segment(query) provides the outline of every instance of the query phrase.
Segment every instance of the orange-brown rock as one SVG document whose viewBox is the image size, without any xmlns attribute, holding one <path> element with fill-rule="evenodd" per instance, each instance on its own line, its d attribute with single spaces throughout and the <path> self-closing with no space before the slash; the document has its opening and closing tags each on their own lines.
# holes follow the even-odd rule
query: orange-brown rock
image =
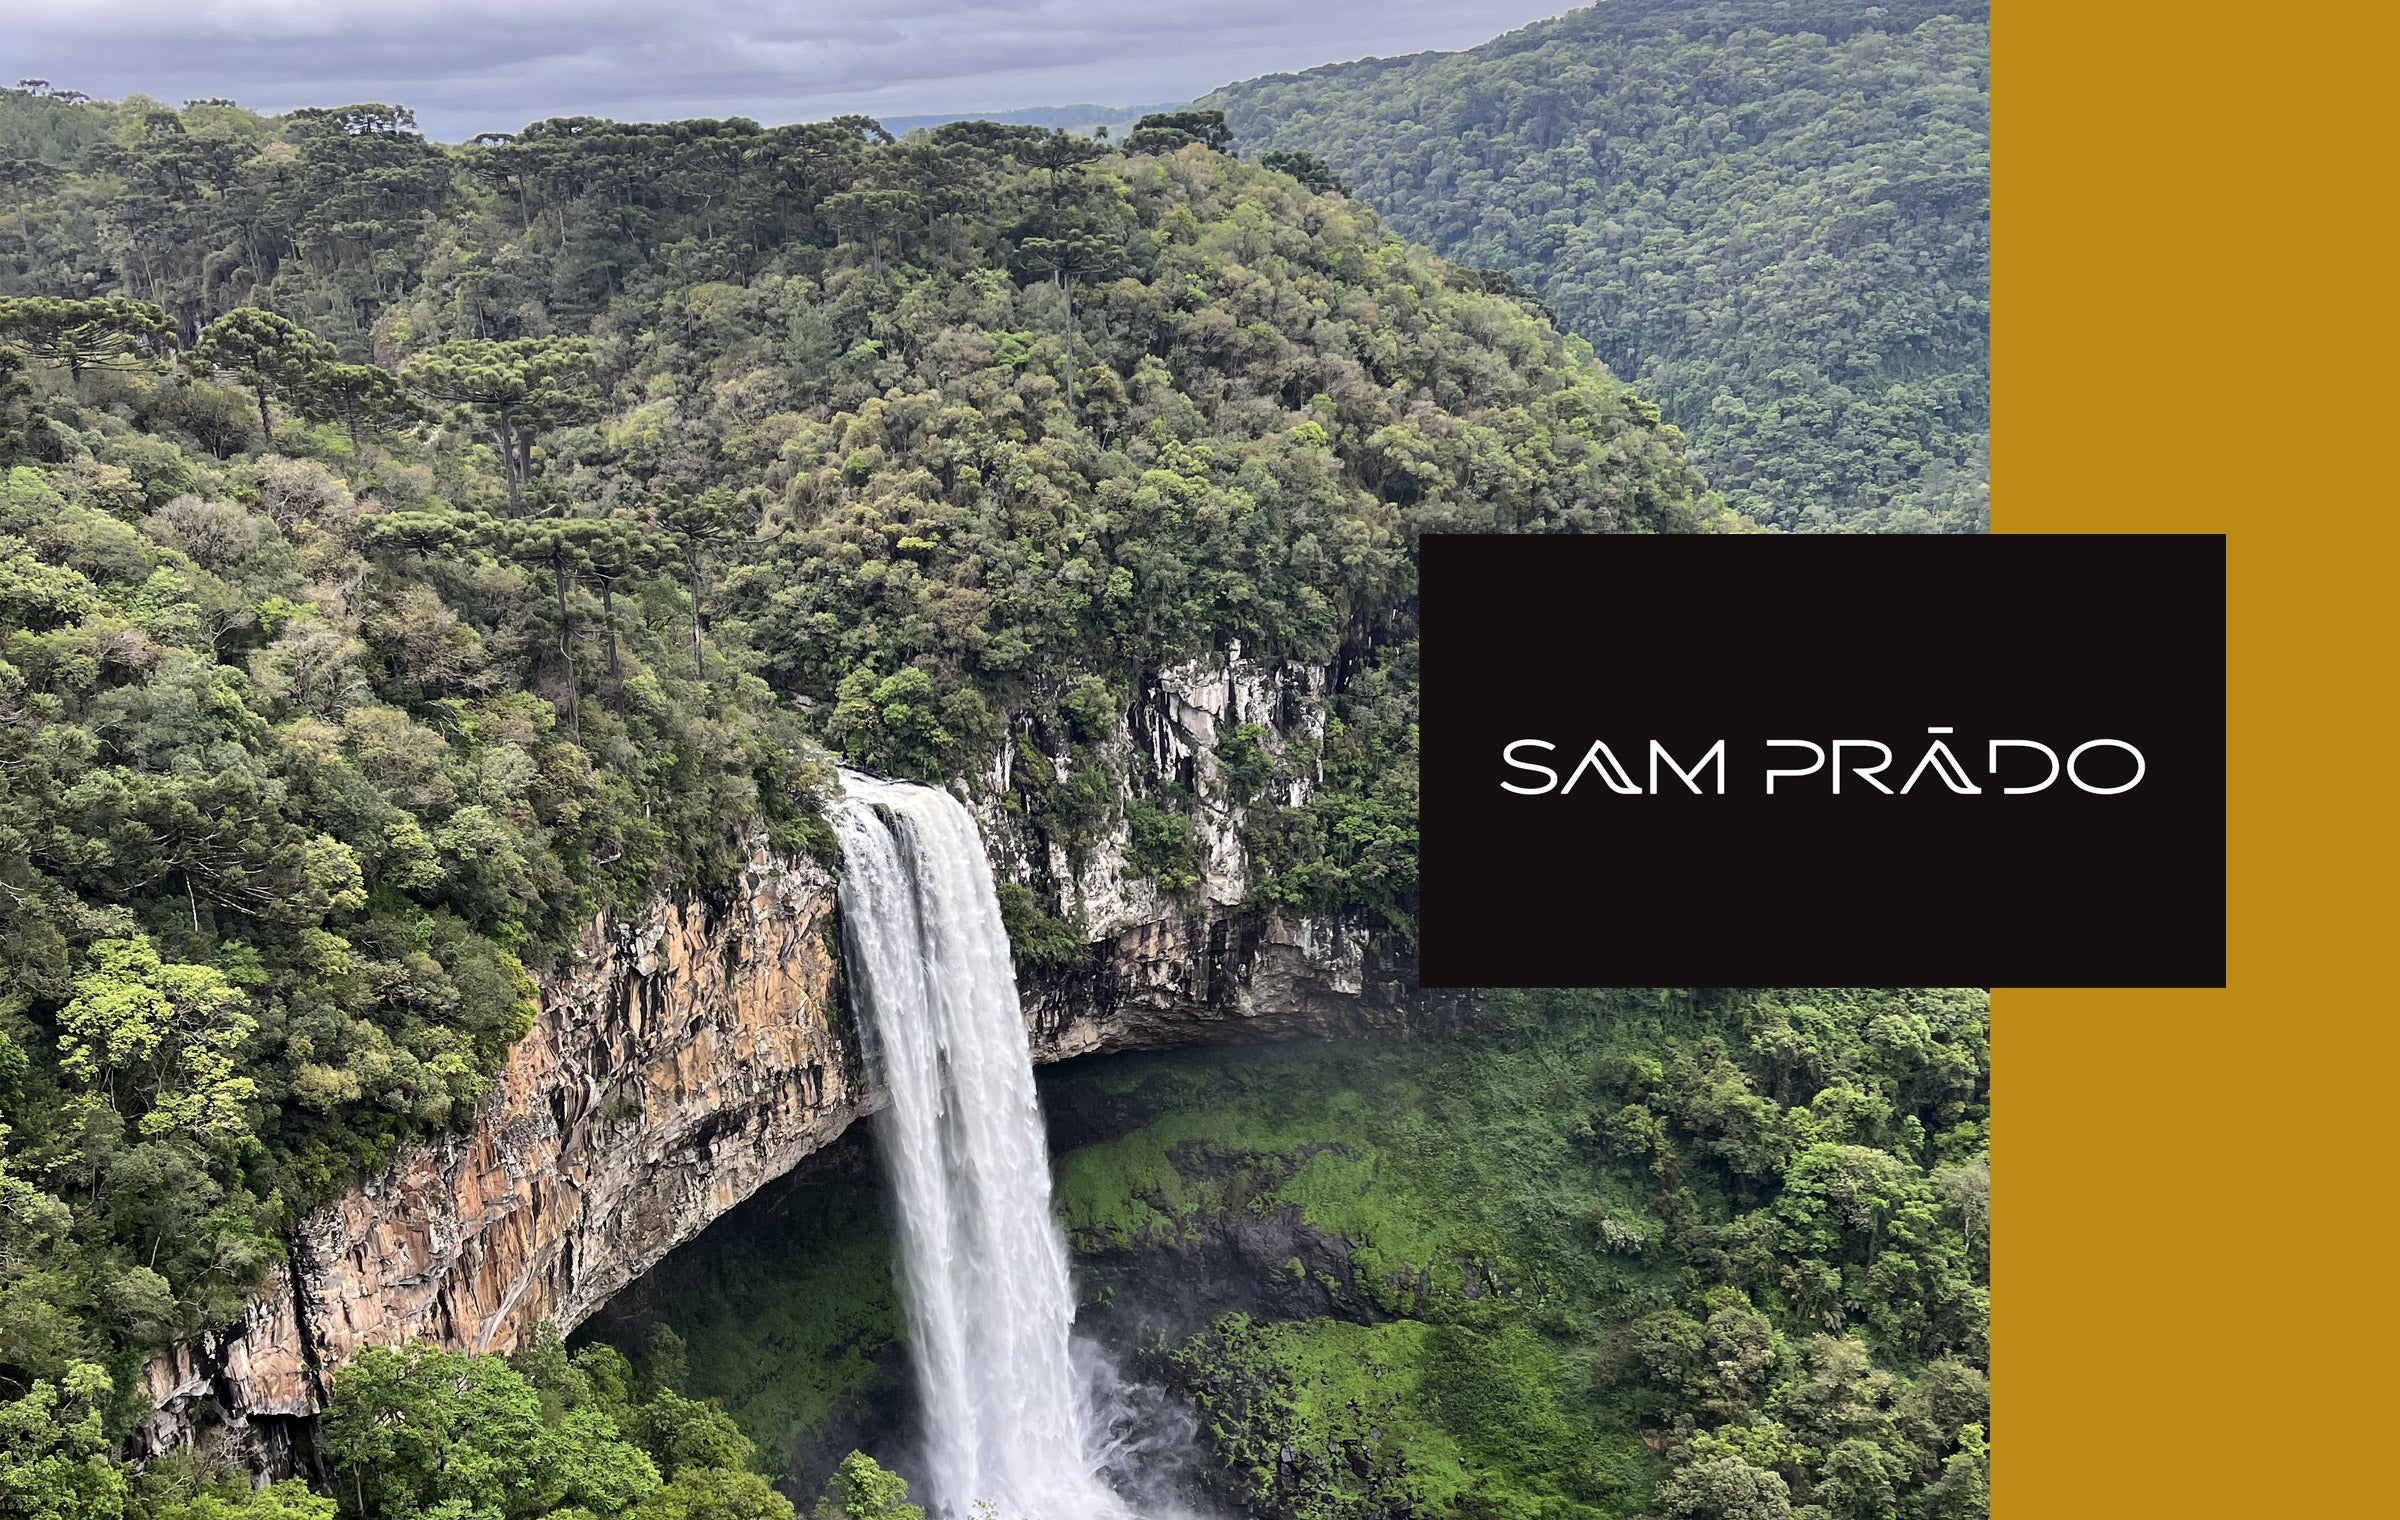
<svg viewBox="0 0 2400 1520">
<path fill-rule="evenodd" d="M 860 1111 L 861 1095 L 840 1009 L 832 879 L 820 866 L 757 856 L 730 905 L 663 900 L 631 924 L 605 916 L 588 925 L 569 964 L 547 981 L 534 1029 L 516 1045 L 470 1128 L 408 1154 L 304 1221 L 287 1266 L 236 1329 L 153 1361 L 144 1379 L 158 1413 L 144 1433 L 151 1450 L 176 1443 L 201 1406 L 236 1424 L 313 1415 L 322 1405 L 324 1375 L 363 1347 L 429 1338 L 452 1349 L 507 1351 L 544 1320 L 570 1328 L 674 1246 L 839 1134 Z"/>
</svg>

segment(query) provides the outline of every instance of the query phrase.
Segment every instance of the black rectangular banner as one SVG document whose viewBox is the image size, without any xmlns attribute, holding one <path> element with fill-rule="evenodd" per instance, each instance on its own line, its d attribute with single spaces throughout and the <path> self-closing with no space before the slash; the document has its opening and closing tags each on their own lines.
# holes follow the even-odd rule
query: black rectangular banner
<svg viewBox="0 0 2400 1520">
<path fill-rule="evenodd" d="M 2220 536 L 1437 536 L 1422 546 L 1422 981 L 1429 986 L 1742 985 L 2216 986 L 2224 983 L 2224 539 Z"/>
</svg>

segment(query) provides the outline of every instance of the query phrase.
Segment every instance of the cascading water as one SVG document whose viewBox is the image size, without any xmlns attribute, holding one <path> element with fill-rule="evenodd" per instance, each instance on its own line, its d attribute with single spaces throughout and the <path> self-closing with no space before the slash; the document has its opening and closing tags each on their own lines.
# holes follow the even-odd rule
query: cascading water
<svg viewBox="0 0 2400 1520">
<path fill-rule="evenodd" d="M 1098 1475 L 1084 1388 L 1069 1349 L 1074 1309 L 1063 1239 L 1052 1217 L 1050 1173 L 1030 1054 L 991 871 L 971 816 L 946 792 L 847 773 L 835 817 L 846 858 L 839 891 L 847 950 L 872 1071 L 891 1094 L 880 1137 L 895 1190 L 909 1341 L 923 1401 L 928 1509 L 963 1519 L 980 1503 L 995 1505 L 1002 1520 L 1127 1520 L 1131 1513 Z"/>
</svg>

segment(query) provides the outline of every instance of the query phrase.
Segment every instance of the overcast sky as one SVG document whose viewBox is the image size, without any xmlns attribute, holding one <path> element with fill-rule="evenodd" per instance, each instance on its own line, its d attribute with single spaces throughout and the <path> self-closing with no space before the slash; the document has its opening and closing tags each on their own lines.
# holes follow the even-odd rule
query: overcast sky
<svg viewBox="0 0 2400 1520">
<path fill-rule="evenodd" d="M 1573 6 L 1572 0 L 1202 0 L 1141 4 L 1107 0 L 429 0 L 9 0 L 0 36 L 0 83 L 35 77 L 103 99 L 138 91 L 170 103 L 220 95 L 264 111 L 372 100 L 413 106 L 430 136 L 449 141 L 554 115 L 589 114 L 631 119 L 742 115 L 773 124 L 857 111 L 892 116 L 1091 103 L 1123 106 L 1189 98 L 1233 80 L 1355 58 L 1464 47 Z"/>
</svg>

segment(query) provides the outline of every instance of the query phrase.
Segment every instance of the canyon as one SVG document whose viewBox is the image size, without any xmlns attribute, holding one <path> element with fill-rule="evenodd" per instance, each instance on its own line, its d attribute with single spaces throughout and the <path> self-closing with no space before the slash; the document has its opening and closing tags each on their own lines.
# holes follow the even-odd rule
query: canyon
<svg viewBox="0 0 2400 1520">
<path fill-rule="evenodd" d="M 885 1103 L 867 1082 L 842 962 L 834 875 L 820 862 L 776 853 L 755 842 L 737 888 L 716 898 L 666 895 L 628 919 L 603 914 L 586 926 L 570 958 L 542 979 L 540 1012 L 467 1127 L 404 1155 L 301 1220 L 281 1265 L 238 1324 L 178 1346 L 146 1367 L 142 1390 L 152 1410 L 137 1439 L 147 1454 L 210 1440 L 260 1474 L 299 1471 L 333 1371 L 364 1347 L 429 1340 L 448 1349 L 506 1353 L 546 1322 L 568 1332 L 675 1248 Z M 1170 897 L 1126 869 L 1121 836 L 1070 859 L 1021 834 L 988 797 L 969 797 L 1000 878 L 1062 877 L 1090 932 L 1083 959 L 1019 981 L 1022 1010 L 1036 1062 L 1189 1043 L 1419 1028 L 1461 1016 L 1461 997 L 1418 992 L 1409 946 L 1358 923 L 1247 906 L 1238 812 L 1214 777 L 1212 746 L 1222 725 L 1264 719 L 1275 744 L 1310 743 L 1321 731 L 1322 671 L 1254 666 L 1232 656 L 1166 673 L 1147 687 L 1115 738 L 1197 782 L 1206 873 L 1195 891 Z"/>
</svg>

